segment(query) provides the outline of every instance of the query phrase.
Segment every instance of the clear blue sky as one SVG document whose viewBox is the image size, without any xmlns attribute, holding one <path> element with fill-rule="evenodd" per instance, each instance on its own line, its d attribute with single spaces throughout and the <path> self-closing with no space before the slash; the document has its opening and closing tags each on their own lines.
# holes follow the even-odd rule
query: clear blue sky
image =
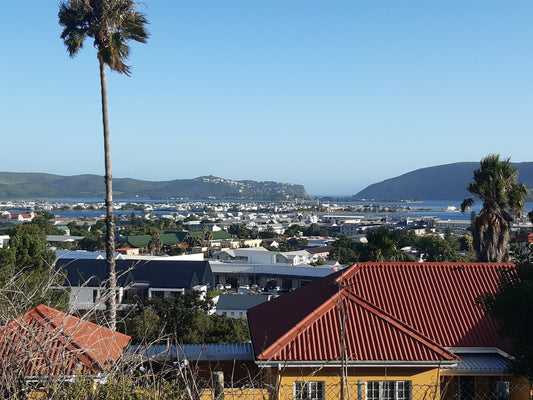
<svg viewBox="0 0 533 400">
<path fill-rule="evenodd" d="M 132 77 L 108 73 L 113 176 L 153 180 L 169 180 L 211 175 L 232 179 L 270 180 L 303 184 L 310 194 L 354 194 L 369 184 L 424 167 L 461 161 L 476 161 L 493 152 L 516 161 L 533 161 L 533 2 L 529 0 L 364 1 L 352 0 L 267 0 L 217 1 L 147 0 L 140 5 L 150 21 L 148 45 L 134 44 L 131 52 Z M 4 17 L 0 29 L 2 92 L 1 171 L 52 173 L 70 175 L 90 173 L 104 175 L 98 67 L 95 50 L 90 41 L 76 58 L 70 59 L 62 42 L 57 18 L 58 0 L 7 1 L 2 7 Z"/>
</svg>

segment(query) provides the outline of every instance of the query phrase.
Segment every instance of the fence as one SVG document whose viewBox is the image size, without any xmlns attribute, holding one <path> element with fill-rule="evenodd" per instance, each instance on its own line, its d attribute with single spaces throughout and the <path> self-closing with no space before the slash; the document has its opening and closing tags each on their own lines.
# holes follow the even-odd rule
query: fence
<svg viewBox="0 0 533 400">
<path fill-rule="evenodd" d="M 295 382 L 291 385 L 283 385 L 276 387 L 257 386 L 253 388 L 226 388 L 217 391 L 211 388 L 206 388 L 201 391 L 201 400 L 278 400 L 402 400 L 532 400 L 533 383 L 527 382 L 515 382 L 491 380 L 484 382 L 475 382 L 468 377 L 461 379 L 448 380 L 444 379 L 441 385 L 412 385 L 410 381 L 382 381 L 362 382 L 346 384 L 328 384 L 322 381 L 309 381 Z"/>
</svg>

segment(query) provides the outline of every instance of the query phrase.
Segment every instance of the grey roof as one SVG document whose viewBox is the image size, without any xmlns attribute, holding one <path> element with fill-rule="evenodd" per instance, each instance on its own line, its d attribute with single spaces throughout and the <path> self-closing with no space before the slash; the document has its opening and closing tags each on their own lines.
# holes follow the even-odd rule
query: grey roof
<svg viewBox="0 0 533 400">
<path fill-rule="evenodd" d="M 217 305 L 217 309 L 222 310 L 246 310 L 255 306 L 263 303 L 269 300 L 269 295 L 240 294 L 221 294 L 218 301 Z"/>
<path fill-rule="evenodd" d="M 198 284 L 214 284 L 213 275 L 207 261 L 160 261 L 152 260 L 116 259 L 117 285 L 123 287 L 137 283 L 145 283 L 154 288 L 180 288 L 191 289 Z M 62 257 L 56 260 L 56 268 L 67 273 L 67 282 L 72 286 L 79 286 L 86 285 L 90 287 L 99 287 L 107 278 L 107 259 L 70 259 Z"/>
<path fill-rule="evenodd" d="M 88 259 L 106 258 L 106 253 L 104 252 L 77 251 L 68 250 L 56 250 L 56 257 L 58 258 L 79 259 L 83 258 Z"/>
<path fill-rule="evenodd" d="M 320 278 L 328 275 L 336 271 L 330 266 L 321 266 L 313 267 L 306 264 L 293 265 L 281 264 L 258 264 L 236 263 L 226 263 L 214 261 L 208 261 L 214 274 L 219 273 L 232 274 L 242 274 L 265 275 L 270 276 L 272 275 L 297 277 Z"/>
<path fill-rule="evenodd" d="M 332 251 L 335 247 L 331 245 L 326 245 L 322 246 L 315 246 L 307 248 L 305 250 L 312 254 L 317 254 L 321 253 L 328 252 Z"/>
<path fill-rule="evenodd" d="M 452 372 L 455 374 L 470 375 L 500 375 L 509 374 L 510 360 L 502 355 L 495 353 L 461 353 L 457 354 L 460 358 L 459 362 L 454 367 L 446 367 L 445 370 Z"/>
<path fill-rule="evenodd" d="M 202 361 L 222 361 L 245 360 L 254 360 L 253 348 L 251 343 L 232 343 L 230 344 L 193 344 L 177 346 L 153 345 L 147 347 L 142 345 L 138 346 L 130 346 L 126 351 L 126 355 L 139 355 L 152 358 L 163 359 L 175 359 L 182 360 L 186 359 L 191 362 Z"/>
<path fill-rule="evenodd" d="M 71 242 L 80 240 L 84 239 L 84 236 L 80 236 L 62 235 L 46 235 L 46 240 L 50 242 Z"/>
</svg>

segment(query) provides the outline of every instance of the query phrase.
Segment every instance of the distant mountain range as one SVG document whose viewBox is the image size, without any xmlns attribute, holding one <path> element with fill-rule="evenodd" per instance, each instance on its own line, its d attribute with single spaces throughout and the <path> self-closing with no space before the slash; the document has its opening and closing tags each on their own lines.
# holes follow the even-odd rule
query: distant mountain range
<svg viewBox="0 0 533 400">
<path fill-rule="evenodd" d="M 394 178 L 370 185 L 352 197 L 359 199 L 390 200 L 461 200 L 471 195 L 466 188 L 469 182 L 473 181 L 473 171 L 481 166 L 479 162 L 462 162 L 419 169 Z M 533 188 L 533 162 L 511 163 L 519 172 L 518 181 L 525 184 L 529 189 Z"/>
<path fill-rule="evenodd" d="M 113 191 L 115 199 L 177 199 L 264 200 L 276 200 L 308 199 L 309 197 L 302 185 L 274 182 L 270 181 L 260 182 L 248 180 L 237 181 L 211 176 L 205 176 L 197 178 L 166 181 L 146 181 L 127 178 L 113 178 Z M 105 195 L 104 177 L 95 175 L 87 175 L 65 176 L 41 173 L 24 173 L 0 172 L 0 199 L 103 199 Z"/>
</svg>

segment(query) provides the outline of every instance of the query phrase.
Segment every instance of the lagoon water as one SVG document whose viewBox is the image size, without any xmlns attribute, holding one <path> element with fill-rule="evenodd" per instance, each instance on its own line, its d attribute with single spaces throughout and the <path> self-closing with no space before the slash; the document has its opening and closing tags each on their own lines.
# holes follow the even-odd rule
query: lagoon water
<svg viewBox="0 0 533 400">
<path fill-rule="evenodd" d="M 394 206 L 402 206 L 411 208 L 409 212 L 391 212 L 385 214 L 392 218 L 429 218 L 433 217 L 444 220 L 470 220 L 470 212 L 462 213 L 458 211 L 445 211 L 448 206 L 453 206 L 460 210 L 460 205 L 462 200 L 455 201 L 449 200 L 424 200 L 415 202 L 364 202 L 360 201 L 354 202 L 329 202 L 329 204 L 348 205 L 365 205 Z M 64 218 L 75 218 L 86 217 L 91 218 L 104 216 L 106 211 L 86 211 L 74 210 L 72 211 L 54 211 L 54 214 Z M 142 200 L 127 201 L 129 202 L 146 203 L 161 203 L 168 204 L 177 203 L 194 202 L 194 200 L 184 201 L 152 200 L 148 201 Z M 199 200 L 199 202 L 212 203 L 246 203 L 247 201 L 227 201 Z M 156 210 L 151 213 L 157 216 L 175 213 L 176 211 L 171 210 Z M 473 211 L 479 212 L 483 203 L 479 201 L 473 205 Z M 123 211 L 117 210 L 114 215 L 131 215 L 132 210 Z M 533 210 L 533 200 L 526 202 L 526 211 Z M 354 213 L 354 215 L 364 215 L 368 216 L 377 214 L 361 213 Z M 142 215 L 142 211 L 137 210 L 133 212 L 138 216 Z M 125 202 L 122 199 L 115 202 Z M 251 203 L 259 203 L 256 201 L 249 201 Z M 75 203 L 75 201 L 67 201 L 70 203 Z M 379 214 L 383 217 L 384 213 Z M 333 210 L 332 214 L 336 213 Z M 326 213 L 319 213 L 322 215 Z"/>
</svg>

